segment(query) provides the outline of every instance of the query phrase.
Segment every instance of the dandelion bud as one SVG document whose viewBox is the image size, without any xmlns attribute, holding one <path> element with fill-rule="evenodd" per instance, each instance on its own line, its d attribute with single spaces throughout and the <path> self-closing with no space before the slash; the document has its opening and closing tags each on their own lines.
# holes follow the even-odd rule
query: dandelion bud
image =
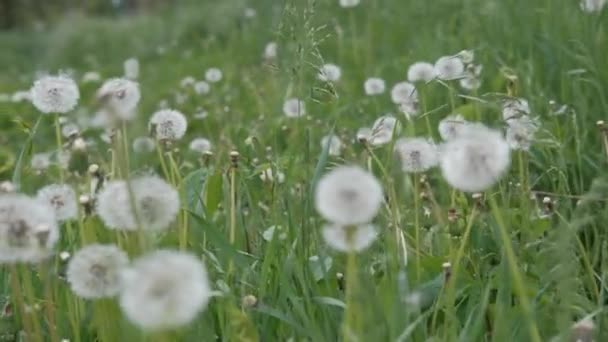
<svg viewBox="0 0 608 342">
<path fill-rule="evenodd" d="M 88 172 L 92 175 L 97 175 L 100 169 L 98 164 L 91 164 L 88 169 Z"/>
<path fill-rule="evenodd" d="M 230 160 L 232 164 L 233 167 L 236 168 L 238 167 L 238 163 L 239 161 L 240 155 L 238 151 L 231 151 L 230 154 Z"/>
<path fill-rule="evenodd" d="M 252 308 L 256 306 L 258 302 L 258 299 L 253 295 L 249 294 L 249 295 L 244 296 L 241 301 L 241 304 L 244 309 L 247 309 Z"/>
<path fill-rule="evenodd" d="M 450 280 L 452 271 L 452 266 L 450 262 L 446 262 L 442 264 L 442 266 L 444 277 L 444 282 L 446 283 Z"/>
</svg>

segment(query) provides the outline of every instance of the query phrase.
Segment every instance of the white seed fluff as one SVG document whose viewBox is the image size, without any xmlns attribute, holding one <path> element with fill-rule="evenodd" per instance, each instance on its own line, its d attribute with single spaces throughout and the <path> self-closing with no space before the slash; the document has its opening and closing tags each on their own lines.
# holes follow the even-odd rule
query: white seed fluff
<svg viewBox="0 0 608 342">
<path fill-rule="evenodd" d="M 82 81 L 83 83 L 87 83 L 100 82 L 101 80 L 101 76 L 98 72 L 92 71 L 88 71 L 90 72 L 86 72 L 82 77 Z"/>
<path fill-rule="evenodd" d="M 134 80 L 138 78 L 140 69 L 139 62 L 136 58 L 130 58 L 126 60 L 125 60 L 123 64 L 125 78 L 129 79 Z"/>
<path fill-rule="evenodd" d="M 154 113 L 150 119 L 149 123 L 151 127 L 153 127 L 155 134 L 155 138 L 161 141 L 173 141 L 181 139 L 186 132 L 188 126 L 186 117 L 179 111 L 168 109 L 164 109 Z"/>
<path fill-rule="evenodd" d="M 63 75 L 57 76 L 46 76 L 35 81 L 30 91 L 33 105 L 41 112 L 45 114 L 54 113 L 67 113 L 76 107 L 80 96 L 79 90 L 75 82 L 70 78 Z"/>
<path fill-rule="evenodd" d="M 304 116 L 306 113 L 305 107 L 305 103 L 297 98 L 290 98 L 285 101 L 283 105 L 283 111 L 286 116 L 291 118 L 295 118 Z"/>
<path fill-rule="evenodd" d="M 199 154 L 203 154 L 211 150 L 212 146 L 211 142 L 207 139 L 203 138 L 195 138 L 190 142 L 189 147 L 190 150 Z"/>
<path fill-rule="evenodd" d="M 121 288 L 120 279 L 120 274 L 129 265 L 129 259 L 126 253 L 116 246 L 112 245 L 92 244 L 84 247 L 75 253 L 68 264 L 66 274 L 67 280 L 73 292 L 78 296 L 84 298 L 91 299 L 113 297 L 119 294 Z"/>
<path fill-rule="evenodd" d="M 263 54 L 263 58 L 267 60 L 271 60 L 276 58 L 277 57 L 278 45 L 276 42 L 270 42 L 265 45 L 265 46 Z"/>
<path fill-rule="evenodd" d="M 180 87 L 184 88 L 193 86 L 196 82 L 195 78 L 191 76 L 185 76 L 180 82 Z"/>
<path fill-rule="evenodd" d="M 360 0 L 339 0 L 339 3 L 342 8 L 352 8 L 357 6 L 360 4 Z"/>
<path fill-rule="evenodd" d="M 386 84 L 384 80 L 380 78 L 372 77 L 373 78 L 368 78 L 364 83 L 364 90 L 366 95 L 370 96 L 374 96 L 382 94 L 386 91 Z"/>
<path fill-rule="evenodd" d="M 434 65 L 430 63 L 426 62 L 416 62 L 409 67 L 407 75 L 408 81 L 413 83 L 416 82 L 430 82 L 436 77 Z"/>
<path fill-rule="evenodd" d="M 328 148 L 328 154 L 332 156 L 339 156 L 341 153 L 343 146 L 343 144 L 339 137 L 335 135 L 326 135 L 328 136 L 324 136 L 321 140 L 321 148 L 323 149 Z"/>
<path fill-rule="evenodd" d="M 531 112 L 529 104 L 527 100 L 522 98 L 514 98 L 506 100 L 503 104 L 502 112 L 503 118 L 508 124 L 511 119 L 516 119 L 523 116 L 529 115 Z"/>
<path fill-rule="evenodd" d="M 506 132 L 506 139 L 512 149 L 528 151 L 534 139 L 535 133 L 538 131 L 539 127 L 537 122 L 528 116 L 522 116 L 508 120 L 508 126 Z"/>
<path fill-rule="evenodd" d="M 338 66 L 334 64 L 329 63 L 324 65 L 320 68 L 318 76 L 317 76 L 319 80 L 326 82 L 336 82 L 340 80 L 342 73 L 341 68 Z"/>
<path fill-rule="evenodd" d="M 207 82 L 214 83 L 221 81 L 223 77 L 223 75 L 222 71 L 218 68 L 209 68 L 205 73 L 205 78 Z"/>
<path fill-rule="evenodd" d="M 371 129 L 371 138 L 367 141 L 373 146 L 379 146 L 384 145 L 392 141 L 394 134 L 399 134 L 401 129 L 400 122 L 393 116 L 389 115 L 385 115 L 377 119 L 374 123 Z"/>
<path fill-rule="evenodd" d="M 437 147 L 431 140 L 424 138 L 401 138 L 395 144 L 395 151 L 400 161 L 401 167 L 404 172 L 413 173 L 423 172 L 437 165 L 439 161 L 439 156 Z"/>
<path fill-rule="evenodd" d="M 316 208 L 320 215 L 328 221 L 340 225 L 354 225 L 368 223 L 375 217 L 383 201 L 383 191 L 381 185 L 375 176 L 357 166 L 340 166 L 325 174 L 318 182 L 315 193 L 315 202 Z"/>
<path fill-rule="evenodd" d="M 448 141 L 460 136 L 465 129 L 469 122 L 464 119 L 461 114 L 453 114 L 441 120 L 438 126 L 438 130 L 441 137 L 444 141 Z"/>
<path fill-rule="evenodd" d="M 31 159 L 30 164 L 33 170 L 40 171 L 46 170 L 50 165 L 51 163 L 51 154 L 49 153 L 36 153 L 32 155 Z"/>
<path fill-rule="evenodd" d="M 435 68 L 435 73 L 439 79 L 444 80 L 450 80 L 457 79 L 463 77 L 464 71 L 464 65 L 460 57 L 454 56 L 443 56 L 437 60 L 434 66 Z"/>
<path fill-rule="evenodd" d="M 106 105 L 110 114 L 114 114 L 117 118 L 128 121 L 135 118 L 135 110 L 141 98 L 139 86 L 136 82 L 123 78 L 114 78 L 106 81 L 100 88 L 97 93 L 97 97 Z"/>
<path fill-rule="evenodd" d="M 71 186 L 64 184 L 50 184 L 38 190 L 36 198 L 43 203 L 50 206 L 54 209 L 57 220 L 62 221 L 73 219 L 77 217 L 78 213 L 78 206 L 75 192 Z"/>
<path fill-rule="evenodd" d="M 206 307 L 211 297 L 211 291 L 206 269 L 199 259 L 189 253 L 165 250 L 159 250 L 135 260 L 132 266 L 123 272 L 122 277 L 123 288 L 120 294 L 120 305 L 127 318 L 142 329 L 152 331 L 172 329 L 189 324 Z"/>
<path fill-rule="evenodd" d="M 408 82 L 402 82 L 395 84 L 391 90 L 391 99 L 395 104 L 410 103 L 417 103 L 418 99 L 418 94 L 416 89 L 414 85 Z"/>
<path fill-rule="evenodd" d="M 285 175 L 283 172 L 279 171 L 276 172 L 276 177 L 275 175 L 272 169 L 272 168 L 269 167 L 262 171 L 260 175 L 260 179 L 264 182 L 268 182 L 271 183 L 276 181 L 276 182 L 280 184 L 284 182 L 285 180 Z"/>
<path fill-rule="evenodd" d="M 59 231 L 53 208 L 37 200 L 21 194 L 10 193 L 0 195 L 0 263 L 28 262 L 35 263 L 48 258 L 51 254 L 53 247 L 59 238 Z"/>
<path fill-rule="evenodd" d="M 580 6 L 583 11 L 587 13 L 597 13 L 601 12 L 603 8 L 606 4 L 608 0 L 581 0 L 580 2 Z"/>
<path fill-rule="evenodd" d="M 362 251 L 370 247 L 377 237 L 377 231 L 373 225 L 363 224 L 365 225 L 361 225 L 345 227 L 337 225 L 327 225 L 323 227 L 322 236 L 327 244 L 334 249 L 343 252 L 347 252 L 351 251 L 358 252 Z"/>
<path fill-rule="evenodd" d="M 199 95 L 204 95 L 209 93 L 211 89 L 210 84 L 205 81 L 199 81 L 195 83 L 194 84 L 194 88 L 195 92 Z"/>
<path fill-rule="evenodd" d="M 467 192 L 481 192 L 495 184 L 506 172 L 510 164 L 510 147 L 500 132 L 488 128 L 481 124 L 469 124 L 461 135 L 445 143 L 441 149 L 440 164 L 444 179 L 454 188 Z"/>
</svg>

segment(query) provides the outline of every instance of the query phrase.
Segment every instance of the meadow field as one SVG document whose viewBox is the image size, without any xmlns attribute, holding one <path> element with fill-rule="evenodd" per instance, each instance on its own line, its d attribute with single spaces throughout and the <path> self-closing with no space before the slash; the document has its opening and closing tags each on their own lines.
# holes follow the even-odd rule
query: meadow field
<svg viewBox="0 0 608 342">
<path fill-rule="evenodd" d="M 0 33 L 0 341 L 102 342 L 125 341 L 461 341 L 608 341 L 608 122 L 608 6 L 601 0 L 180 0 L 141 12 L 87 15 L 76 9 L 46 22 L 32 22 Z"/>
</svg>

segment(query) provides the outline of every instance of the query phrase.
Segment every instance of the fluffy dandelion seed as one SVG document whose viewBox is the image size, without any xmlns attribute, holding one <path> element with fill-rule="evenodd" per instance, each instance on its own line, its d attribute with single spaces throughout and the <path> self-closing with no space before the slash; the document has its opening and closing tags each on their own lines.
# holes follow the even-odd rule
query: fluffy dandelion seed
<svg viewBox="0 0 608 342">
<path fill-rule="evenodd" d="M 355 166 L 341 166 L 334 169 L 322 177 L 318 183 L 315 194 L 315 203 L 317 211 L 328 221 L 340 225 L 354 225 L 368 223 L 375 217 L 380 207 L 383 200 L 383 192 L 382 187 L 377 179 L 371 174 L 359 167 Z"/>
<path fill-rule="evenodd" d="M 529 115 L 531 112 L 528 101 L 522 98 L 515 98 L 507 100 L 503 103 L 503 108 L 502 112 L 503 118 L 508 124 L 510 120 L 524 116 Z"/>
<path fill-rule="evenodd" d="M 174 110 L 167 109 L 155 112 L 150 119 L 150 125 L 153 129 L 155 134 L 155 138 L 161 141 L 173 141 L 181 139 L 187 131 L 187 119 L 181 112 Z"/>
<path fill-rule="evenodd" d="M 410 103 L 416 103 L 418 100 L 418 94 L 416 89 L 414 85 L 408 82 L 401 82 L 394 85 L 391 91 L 391 99 L 395 104 Z"/>
<path fill-rule="evenodd" d="M 194 84 L 194 89 L 197 95 L 204 95 L 209 93 L 211 89 L 210 84 L 205 81 L 199 81 L 195 83 Z"/>
<path fill-rule="evenodd" d="M 73 123 L 67 123 L 61 127 L 61 132 L 62 136 L 67 137 L 65 138 L 71 137 L 78 134 L 80 130 L 78 126 L 79 125 L 77 125 Z"/>
<path fill-rule="evenodd" d="M 79 90 L 75 82 L 70 78 L 63 75 L 57 76 L 46 76 L 35 81 L 30 91 L 33 105 L 41 112 L 45 114 L 54 113 L 67 113 L 76 107 L 80 96 Z"/>
<path fill-rule="evenodd" d="M 269 60 L 275 59 L 277 56 L 278 44 L 275 42 L 271 42 L 267 43 L 264 49 L 263 56 L 264 59 Z"/>
<path fill-rule="evenodd" d="M 326 135 L 328 136 L 324 136 L 321 140 L 321 148 L 323 149 L 328 148 L 328 154 L 332 156 L 339 156 L 341 153 L 343 146 L 343 144 L 339 137 L 335 135 Z"/>
<path fill-rule="evenodd" d="M 120 274 L 129 265 L 129 260 L 127 254 L 115 245 L 92 244 L 84 247 L 75 253 L 68 264 L 66 274 L 68 282 L 73 292 L 80 297 L 90 299 L 113 297 L 117 295 L 120 291 Z"/>
<path fill-rule="evenodd" d="M 343 8 L 353 8 L 359 5 L 360 4 L 360 0 L 339 0 L 339 5 Z"/>
<path fill-rule="evenodd" d="M 140 70 L 139 61 L 135 58 L 130 58 L 126 60 L 125 60 L 123 64 L 124 74 L 125 78 L 133 80 L 137 79 L 139 75 Z"/>
<path fill-rule="evenodd" d="M 184 88 L 193 86 L 196 82 L 195 78 L 191 76 L 187 76 L 180 81 L 180 87 Z"/>
<path fill-rule="evenodd" d="M 269 167 L 262 171 L 260 175 L 260 178 L 263 182 L 267 182 L 271 183 L 276 181 L 276 182 L 280 184 L 284 182 L 285 178 L 285 174 L 281 171 L 277 171 L 275 176 L 273 169 Z"/>
<path fill-rule="evenodd" d="M 305 115 L 306 113 L 305 107 L 305 103 L 297 98 L 290 98 L 285 101 L 283 107 L 283 111 L 286 116 L 292 118 L 301 117 Z"/>
<path fill-rule="evenodd" d="M 464 119 L 461 114 L 455 114 L 447 117 L 440 121 L 438 128 L 439 133 L 441 137 L 444 141 L 448 141 L 453 139 L 461 135 L 463 130 L 465 130 L 469 122 Z"/>
<path fill-rule="evenodd" d="M 51 162 L 51 154 L 49 153 L 36 153 L 32 155 L 31 159 L 30 164 L 32 168 L 33 169 L 40 172 L 45 170 L 50 166 Z"/>
<path fill-rule="evenodd" d="M 444 56 L 437 60 L 434 66 L 437 77 L 442 80 L 450 80 L 457 79 L 463 77 L 464 71 L 464 65 L 460 57 L 454 56 Z"/>
<path fill-rule="evenodd" d="M 132 144 L 133 151 L 136 153 L 143 154 L 149 153 L 154 151 L 156 146 L 155 141 L 151 138 L 146 136 L 143 136 L 135 138 Z"/>
<path fill-rule="evenodd" d="M 374 96 L 383 94 L 386 90 L 386 85 L 384 80 L 380 78 L 377 78 L 373 77 L 375 78 L 370 78 L 365 81 L 364 84 L 364 90 L 366 95 L 370 96 Z"/>
<path fill-rule="evenodd" d="M 510 147 L 515 150 L 521 150 L 528 151 L 534 139 L 534 135 L 538 130 L 538 125 L 536 121 L 527 116 L 523 116 L 518 118 L 514 118 L 508 121 L 508 126 L 506 132 L 506 139 Z"/>
<path fill-rule="evenodd" d="M 135 118 L 135 109 L 141 98 L 139 86 L 136 82 L 123 78 L 113 78 L 105 82 L 97 92 L 97 96 L 107 107 L 109 111 L 109 114 L 113 114 L 120 119 L 129 121 Z"/>
<path fill-rule="evenodd" d="M 469 124 L 460 136 L 448 141 L 442 146 L 440 160 L 440 164 L 443 176 L 450 185 L 457 189 L 467 192 L 481 192 L 492 186 L 503 176 L 510 164 L 510 148 L 500 132 L 488 128 L 481 124 Z"/>
<path fill-rule="evenodd" d="M 97 212 L 104 223 L 109 229 L 124 230 L 137 230 L 138 219 L 143 230 L 156 231 L 167 229 L 174 220 L 180 208 L 179 195 L 175 189 L 157 176 L 144 176 L 130 181 L 131 193 L 126 181 L 113 181 L 108 183 L 98 195 L 97 204 Z M 136 213 L 132 209 L 131 202 L 135 203 Z"/>
<path fill-rule="evenodd" d="M 377 119 L 374 123 L 371 130 L 371 137 L 368 142 L 373 146 L 379 146 L 384 145 L 392 141 L 394 134 L 399 134 L 401 130 L 401 126 L 398 120 L 394 117 L 390 115 L 386 115 Z"/>
<path fill-rule="evenodd" d="M 203 138 L 195 138 L 190 142 L 189 147 L 190 150 L 199 154 L 203 154 L 212 150 L 212 146 L 211 142 L 207 139 Z"/>
<path fill-rule="evenodd" d="M 395 151 L 401 163 L 401 167 L 404 172 L 413 173 L 423 172 L 437 165 L 439 161 L 439 158 L 437 146 L 431 141 L 425 138 L 404 138 L 397 140 L 395 146 Z"/>
<path fill-rule="evenodd" d="M 580 9 L 587 13 L 597 13 L 601 12 L 603 8 L 606 4 L 608 0 L 581 0 L 580 3 Z"/>
<path fill-rule="evenodd" d="M 466 70 L 464 77 L 459 80 L 460 85 L 462 88 L 470 91 L 478 89 L 481 85 L 481 81 L 480 77 L 483 66 L 479 65 L 468 64 Z"/>
<path fill-rule="evenodd" d="M 318 75 L 318 79 L 325 82 L 336 82 L 340 79 L 342 74 L 341 69 L 340 67 L 334 64 L 326 64 L 321 67 Z"/>
<path fill-rule="evenodd" d="M 359 128 L 356 134 L 356 139 L 357 141 L 362 143 L 366 143 L 370 142 L 373 136 L 373 132 L 371 128 L 367 127 L 361 127 L 363 128 Z"/>
<path fill-rule="evenodd" d="M 101 76 L 98 72 L 92 71 L 88 71 L 90 72 L 87 72 L 83 75 L 82 80 L 83 83 L 89 83 L 100 82 L 101 80 Z"/>
<path fill-rule="evenodd" d="M 204 119 L 208 117 L 208 112 L 202 109 L 203 108 L 198 108 L 196 113 L 193 116 L 195 119 L 200 120 Z"/>
<path fill-rule="evenodd" d="M 8 263 L 19 262 L 39 262 L 50 256 L 53 247 L 59 238 L 59 231 L 53 208 L 37 200 L 21 194 L 1 194 L 0 199 L 0 262 Z"/>
<path fill-rule="evenodd" d="M 200 311 L 206 307 L 211 297 L 211 291 L 206 269 L 199 259 L 189 253 L 165 250 L 160 250 L 144 256 L 136 260 L 131 267 L 126 269 L 123 273 L 122 280 L 123 288 L 120 294 L 120 305 L 129 320 L 145 330 L 155 331 L 178 328 L 187 324 L 194 320 Z"/>
<path fill-rule="evenodd" d="M 73 219 L 77 217 L 78 213 L 78 208 L 76 194 L 70 185 L 62 184 L 53 184 L 44 187 L 39 190 L 36 197 L 38 200 L 50 206 L 54 209 L 57 220 L 62 221 Z"/>
<path fill-rule="evenodd" d="M 209 68 L 205 73 L 205 78 L 207 82 L 214 83 L 221 81 L 223 77 L 223 75 L 222 71 L 218 68 Z"/>
<path fill-rule="evenodd" d="M 332 248 L 342 252 L 351 252 L 349 251 L 360 252 L 370 247 L 377 237 L 377 232 L 374 226 L 365 224 L 363 225 L 344 227 L 336 225 L 326 225 L 322 231 L 322 235 L 326 243 Z"/>
<path fill-rule="evenodd" d="M 430 63 L 424 62 L 416 62 L 409 67 L 407 75 L 408 81 L 413 83 L 418 82 L 430 82 L 436 77 L 434 65 Z"/>
<path fill-rule="evenodd" d="M 23 91 L 17 91 L 11 95 L 11 101 L 16 103 L 21 102 L 28 101 L 32 101 L 32 94 L 30 91 L 26 91 L 22 90 Z"/>
</svg>

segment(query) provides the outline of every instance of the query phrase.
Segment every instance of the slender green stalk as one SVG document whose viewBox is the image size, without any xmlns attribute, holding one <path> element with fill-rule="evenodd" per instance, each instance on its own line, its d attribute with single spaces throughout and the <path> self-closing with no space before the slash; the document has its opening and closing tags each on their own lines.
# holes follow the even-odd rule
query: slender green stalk
<svg viewBox="0 0 608 342">
<path fill-rule="evenodd" d="M 43 281 L 44 292 L 45 296 L 44 303 L 49 335 L 52 342 L 58 342 L 59 338 L 57 330 L 57 324 L 55 306 L 55 298 L 56 298 L 53 294 L 53 282 L 51 277 L 49 276 L 48 267 L 47 265 L 41 264 L 39 268 L 40 272 L 40 276 Z"/>
<path fill-rule="evenodd" d="M 59 163 L 59 158 L 63 153 L 63 146 L 62 139 L 61 126 L 59 122 L 60 115 L 57 112 L 54 116 L 55 135 L 57 148 L 57 160 Z M 59 164 L 58 167 L 60 183 L 64 183 L 64 171 L 62 165 Z"/>
<path fill-rule="evenodd" d="M 33 328 L 28 314 L 26 311 L 26 304 L 24 300 L 24 296 L 21 290 L 21 286 L 19 280 L 19 272 L 15 264 L 10 264 L 10 272 L 9 276 L 10 280 L 10 284 L 12 293 L 11 298 L 13 300 L 13 304 L 16 308 L 18 313 L 18 318 L 21 319 L 24 329 L 27 334 L 33 333 Z"/>
<path fill-rule="evenodd" d="M 343 341 L 357 341 L 361 339 L 360 332 L 359 315 L 360 309 L 358 301 L 358 276 L 356 252 L 355 250 L 349 250 L 347 253 L 346 284 L 345 296 L 346 300 L 345 317 L 343 325 Z M 347 227 L 347 240 L 350 245 L 354 237 L 356 227 Z"/>
</svg>

